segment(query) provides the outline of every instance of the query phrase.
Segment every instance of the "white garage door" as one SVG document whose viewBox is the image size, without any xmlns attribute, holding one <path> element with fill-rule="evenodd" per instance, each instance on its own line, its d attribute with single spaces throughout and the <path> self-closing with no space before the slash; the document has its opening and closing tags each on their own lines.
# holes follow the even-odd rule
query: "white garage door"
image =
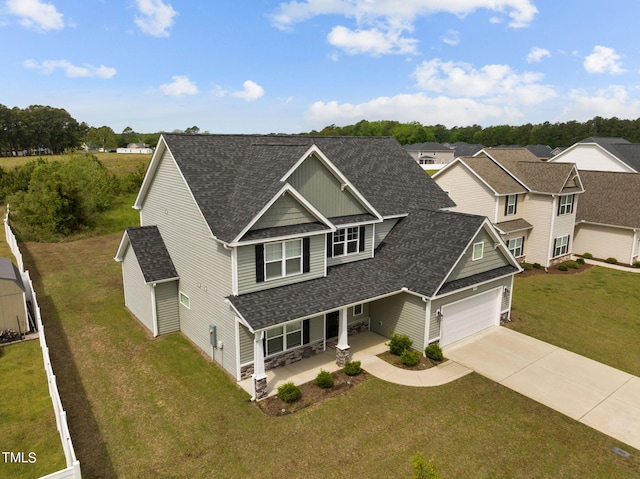
<svg viewBox="0 0 640 479">
<path fill-rule="evenodd" d="M 494 325 L 499 325 L 499 313 L 501 288 L 497 288 L 445 306 L 441 308 L 443 317 L 442 322 L 440 344 L 442 346 L 452 343 Z"/>
</svg>

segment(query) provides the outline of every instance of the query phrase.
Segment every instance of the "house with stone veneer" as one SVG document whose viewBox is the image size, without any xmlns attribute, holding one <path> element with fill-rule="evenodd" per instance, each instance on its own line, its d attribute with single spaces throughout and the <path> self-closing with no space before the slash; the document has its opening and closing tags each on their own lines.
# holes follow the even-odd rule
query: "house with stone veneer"
<svg viewBox="0 0 640 479">
<path fill-rule="evenodd" d="M 460 157 L 433 176 L 437 184 L 446 191 L 457 205 L 452 210 L 487 216 L 498 230 L 511 253 L 521 262 L 536 263 L 546 267 L 567 259 L 572 252 L 573 238 L 578 198 L 584 191 L 576 165 L 569 163 L 551 163 L 543 161 L 525 148 L 485 148 L 473 156 Z"/>
<path fill-rule="evenodd" d="M 367 329 L 388 338 L 392 332 L 409 335 L 418 351 L 433 342 L 448 344 L 509 318 L 513 275 L 521 270 L 490 221 L 486 217 L 447 211 L 455 205 L 393 138 L 162 134 L 133 207 L 140 211 L 140 227 L 126 229 L 114 258 L 122 264 L 125 307 L 155 336 L 180 331 L 238 381 L 253 378 L 255 400 L 267 396 L 267 371 L 326 350 L 328 343 L 334 342 L 339 366 L 349 358 L 349 336 Z"/>
</svg>

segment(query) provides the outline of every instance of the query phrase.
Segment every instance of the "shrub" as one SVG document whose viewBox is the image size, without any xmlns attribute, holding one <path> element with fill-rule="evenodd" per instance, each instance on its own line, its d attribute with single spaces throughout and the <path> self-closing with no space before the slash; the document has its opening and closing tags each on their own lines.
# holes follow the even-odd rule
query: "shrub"
<svg viewBox="0 0 640 479">
<path fill-rule="evenodd" d="M 532 265 L 529 263 L 525 263 L 527 262 L 523 263 L 522 262 L 521 267 L 522 267 L 524 271 L 531 271 L 532 269 Z"/>
<path fill-rule="evenodd" d="M 567 261 L 563 263 L 569 268 L 574 269 L 579 269 L 579 264 L 575 261 Z"/>
<path fill-rule="evenodd" d="M 438 344 L 434 343 L 429 345 L 425 348 L 425 355 L 429 358 L 435 361 L 442 361 L 443 359 L 443 354 L 442 350 Z"/>
<path fill-rule="evenodd" d="M 417 454 L 411 457 L 412 464 L 414 469 L 413 476 L 414 479 L 442 479 L 438 472 L 433 460 L 425 461 L 420 451 Z"/>
<path fill-rule="evenodd" d="M 361 362 L 359 361 L 349 361 L 344 364 L 344 372 L 349 376 L 355 376 L 361 373 L 362 369 L 361 368 Z"/>
<path fill-rule="evenodd" d="M 301 394 L 300 388 L 292 382 L 288 382 L 283 384 L 278 388 L 278 392 L 277 394 L 280 399 L 287 403 L 290 403 L 294 402 L 300 398 Z"/>
<path fill-rule="evenodd" d="M 318 386 L 325 389 L 332 387 L 334 382 L 331 373 L 327 371 L 321 369 L 317 376 L 316 375 L 315 384 Z"/>
<path fill-rule="evenodd" d="M 541 269 L 541 264 L 537 262 L 532 264 L 533 268 L 537 269 Z"/>
<path fill-rule="evenodd" d="M 405 349 L 401 355 L 401 362 L 407 366 L 412 367 L 418 364 L 420 360 L 420 353 L 417 351 L 409 349 Z"/>
<path fill-rule="evenodd" d="M 616 264 L 618 262 L 616 258 L 612 257 L 608 257 L 605 261 L 607 263 L 612 264 Z"/>
<path fill-rule="evenodd" d="M 558 265 L 558 269 L 561 271 L 568 271 L 568 269 L 569 269 L 567 265 L 563 263 L 562 263 Z"/>
<path fill-rule="evenodd" d="M 577 258 L 576 261 L 576 263 L 580 265 L 584 265 L 585 264 L 585 260 L 582 258 Z"/>
<path fill-rule="evenodd" d="M 593 257 L 594 256 L 590 253 L 587 252 L 583 253 L 582 257 L 586 259 L 592 259 Z"/>
<path fill-rule="evenodd" d="M 393 334 L 389 343 L 388 344 L 391 353 L 398 356 L 401 356 L 403 352 L 411 347 L 413 342 L 407 335 L 401 334 Z"/>
<path fill-rule="evenodd" d="M 637 268 L 640 268 L 640 261 L 636 260 L 635 262 L 634 260 L 633 266 Z"/>
</svg>

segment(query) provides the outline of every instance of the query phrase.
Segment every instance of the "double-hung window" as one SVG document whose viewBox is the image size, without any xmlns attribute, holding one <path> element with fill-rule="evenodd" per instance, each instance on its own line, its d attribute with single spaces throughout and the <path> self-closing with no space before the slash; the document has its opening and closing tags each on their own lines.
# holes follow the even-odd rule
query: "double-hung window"
<svg viewBox="0 0 640 479">
<path fill-rule="evenodd" d="M 302 273 L 302 239 L 296 239 L 287 241 L 265 244 L 264 251 L 264 262 L 265 274 L 264 276 L 266 280 L 274 279 Z"/>
<path fill-rule="evenodd" d="M 270 329 L 266 331 L 265 352 L 267 356 L 277 353 L 302 345 L 303 338 L 302 321 L 295 321 L 286 325 Z"/>
<path fill-rule="evenodd" d="M 359 241 L 360 227 L 350 227 L 346 228 L 340 229 L 333 233 L 333 252 L 332 256 L 342 256 L 357 253 L 359 248 Z"/>
<path fill-rule="evenodd" d="M 516 214 L 517 206 L 517 195 L 513 194 L 515 195 L 508 195 L 506 198 L 505 212 L 505 216 L 514 215 Z"/>
<path fill-rule="evenodd" d="M 554 253 L 554 257 L 562 256 L 568 253 L 569 235 L 564 235 L 566 236 L 557 237 L 555 240 Z"/>
<path fill-rule="evenodd" d="M 519 237 L 517 238 L 513 238 L 508 240 L 508 248 L 512 255 L 517 258 L 523 256 L 523 251 L 524 237 Z"/>
<path fill-rule="evenodd" d="M 573 213 L 574 199 L 575 195 L 571 194 L 573 195 L 568 195 L 560 196 L 559 201 L 558 211 L 558 215 L 565 215 Z"/>
</svg>

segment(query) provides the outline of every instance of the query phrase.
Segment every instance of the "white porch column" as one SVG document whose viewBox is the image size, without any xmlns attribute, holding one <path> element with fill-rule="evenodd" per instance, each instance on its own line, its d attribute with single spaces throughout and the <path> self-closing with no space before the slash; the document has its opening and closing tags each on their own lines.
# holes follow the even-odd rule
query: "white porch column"
<svg viewBox="0 0 640 479">
<path fill-rule="evenodd" d="M 339 324 L 338 343 L 336 349 L 336 362 L 339 367 L 343 367 L 345 362 L 349 361 L 350 357 L 348 339 L 347 316 L 347 307 L 340 309 L 339 318 Z"/>
<path fill-rule="evenodd" d="M 264 335 L 264 331 L 255 332 L 254 339 L 254 372 L 252 376 L 254 391 L 254 400 L 259 400 L 265 398 L 267 395 L 267 376 L 265 371 L 264 358 L 264 346 L 263 341 Z"/>
</svg>

